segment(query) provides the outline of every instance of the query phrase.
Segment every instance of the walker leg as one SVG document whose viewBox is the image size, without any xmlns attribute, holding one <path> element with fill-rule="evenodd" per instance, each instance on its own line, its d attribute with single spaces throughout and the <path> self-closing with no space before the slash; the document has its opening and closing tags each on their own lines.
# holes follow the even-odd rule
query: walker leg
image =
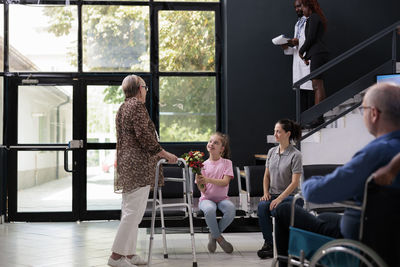
<svg viewBox="0 0 400 267">
<path fill-rule="evenodd" d="M 160 188 L 158 192 L 159 194 L 160 209 L 161 223 L 162 234 L 163 242 L 163 250 L 164 258 L 168 258 L 167 246 L 166 237 L 166 233 L 164 217 L 163 209 L 162 194 L 161 190 Z"/>
<path fill-rule="evenodd" d="M 191 239 L 192 251 L 193 263 L 193 267 L 197 267 L 197 261 L 195 247 L 195 241 L 194 234 L 192 205 L 192 194 L 190 193 L 191 194 L 186 194 L 187 200 L 187 204 L 189 220 L 190 230 Z M 189 182 L 188 184 L 188 180 L 191 181 L 191 176 L 189 173 L 189 169 L 188 171 L 187 166 L 185 166 L 185 170 L 184 175 L 186 179 L 186 181 L 185 185 L 187 186 L 191 186 L 193 185 Z M 185 191 L 190 192 L 191 192 L 192 188 L 189 188 L 190 189 Z"/>
<path fill-rule="evenodd" d="M 194 267 L 197 266 L 196 252 L 195 249 L 195 241 L 194 234 L 193 219 L 192 214 L 191 201 L 189 200 L 188 208 L 189 216 L 190 231 L 191 239 L 192 251 L 193 261 L 193 265 Z"/>
<path fill-rule="evenodd" d="M 155 184 L 153 194 L 152 213 L 151 223 L 150 234 L 149 248 L 148 257 L 148 265 L 146 266 L 150 267 L 151 266 L 152 250 L 154 235 L 155 222 L 156 210 L 157 193 L 158 189 L 159 171 L 159 166 L 161 162 L 160 160 L 157 165 L 155 179 Z"/>
<path fill-rule="evenodd" d="M 151 221 L 150 236 L 149 246 L 148 259 L 148 266 L 150 267 L 151 265 L 152 250 L 154 235 L 155 219 L 156 211 L 155 207 L 156 205 L 156 201 L 154 200 L 152 204 L 152 217 Z M 153 193 L 156 194 L 156 192 Z"/>
</svg>

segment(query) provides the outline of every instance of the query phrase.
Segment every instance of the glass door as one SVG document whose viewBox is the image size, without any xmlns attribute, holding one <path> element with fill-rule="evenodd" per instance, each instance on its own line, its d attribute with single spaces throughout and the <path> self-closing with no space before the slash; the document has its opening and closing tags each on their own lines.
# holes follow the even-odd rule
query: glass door
<svg viewBox="0 0 400 267">
<path fill-rule="evenodd" d="M 76 82 L 71 79 L 55 81 L 44 78 L 38 79 L 24 79 L 16 78 L 10 80 L 8 91 L 8 104 L 6 126 L 6 144 L 8 151 L 7 179 L 9 196 L 9 221 L 65 221 L 78 219 L 78 204 L 76 180 L 79 174 L 77 161 L 79 151 L 65 152 L 68 147 L 68 141 L 75 139 L 81 139 L 78 131 L 74 132 L 78 128 L 74 127 L 75 120 L 74 115 L 77 111 L 76 104 L 74 100 L 78 91 Z"/>
<path fill-rule="evenodd" d="M 120 75 L 115 75 L 111 77 L 104 76 L 100 77 L 97 76 L 95 80 L 87 79 L 82 86 L 86 92 L 85 100 L 86 98 L 85 131 L 86 135 L 85 138 L 87 146 L 84 154 L 85 160 L 84 164 L 86 167 L 85 174 L 85 178 L 81 180 L 81 185 L 83 198 L 81 204 L 83 208 L 80 217 L 85 220 L 96 219 L 119 219 L 120 215 L 121 201 L 121 194 L 114 193 L 114 174 L 116 163 L 116 131 L 115 120 L 116 114 L 120 106 L 124 101 L 124 97 L 121 86 L 122 81 L 128 74 Z M 140 75 L 149 87 L 146 103 L 150 116 L 154 114 L 152 102 L 154 95 L 151 84 L 151 75 Z"/>
<path fill-rule="evenodd" d="M 87 96 L 86 133 L 88 148 L 86 152 L 86 208 L 88 214 L 103 213 L 100 211 L 115 210 L 119 210 L 121 206 L 121 195 L 114 193 L 115 148 L 116 141 L 115 116 L 120 105 L 123 100 L 121 93 L 120 83 L 114 84 L 90 84 L 86 85 Z"/>
<path fill-rule="evenodd" d="M 9 221 L 66 221 L 112 219 L 118 219 L 120 215 L 121 195 L 114 193 L 115 150 L 116 145 L 115 122 L 115 114 L 125 99 L 120 86 L 126 74 L 112 76 L 102 75 L 80 79 L 38 78 L 33 79 L 11 78 L 8 89 L 8 97 L 5 144 L 7 150 L 7 178 L 9 199 L 8 210 Z M 151 117 L 157 108 L 151 103 L 157 103 L 154 99 L 150 75 L 140 75 L 149 86 L 146 104 Z M 83 147 L 65 153 L 69 140 L 82 140 Z"/>
</svg>

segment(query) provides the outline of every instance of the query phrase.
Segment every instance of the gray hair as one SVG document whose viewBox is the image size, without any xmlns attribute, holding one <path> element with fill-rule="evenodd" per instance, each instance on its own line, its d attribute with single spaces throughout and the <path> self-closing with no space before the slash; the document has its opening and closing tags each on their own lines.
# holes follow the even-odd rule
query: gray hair
<svg viewBox="0 0 400 267">
<path fill-rule="evenodd" d="M 400 86 L 394 83 L 379 83 L 370 87 L 367 92 L 366 96 L 367 104 L 377 107 L 382 113 L 382 117 L 395 125 L 400 125 Z"/>
<path fill-rule="evenodd" d="M 122 83 L 122 88 L 126 98 L 134 97 L 137 96 L 140 90 L 140 82 L 144 80 L 140 77 L 136 75 L 129 75 L 125 77 Z"/>
</svg>

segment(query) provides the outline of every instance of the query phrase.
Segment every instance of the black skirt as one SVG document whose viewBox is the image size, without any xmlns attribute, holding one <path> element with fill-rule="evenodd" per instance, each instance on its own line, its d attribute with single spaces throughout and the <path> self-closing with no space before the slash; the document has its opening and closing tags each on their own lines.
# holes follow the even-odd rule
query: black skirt
<svg viewBox="0 0 400 267">
<path fill-rule="evenodd" d="M 312 55 L 310 59 L 311 60 L 310 67 L 310 71 L 312 72 L 320 67 L 329 61 L 329 54 L 327 53 L 317 53 L 319 54 Z M 325 73 L 320 74 L 316 77 L 312 78 L 315 79 L 323 79 L 323 75 Z"/>
</svg>

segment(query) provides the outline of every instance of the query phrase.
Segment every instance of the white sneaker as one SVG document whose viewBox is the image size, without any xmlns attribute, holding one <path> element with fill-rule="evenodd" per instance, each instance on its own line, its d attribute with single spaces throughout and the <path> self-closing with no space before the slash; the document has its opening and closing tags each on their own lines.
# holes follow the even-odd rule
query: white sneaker
<svg viewBox="0 0 400 267">
<path fill-rule="evenodd" d="M 145 265 L 147 264 L 147 260 L 144 259 L 138 255 L 134 255 L 130 260 L 130 264 L 131 263 L 135 265 Z"/>
<path fill-rule="evenodd" d="M 112 267 L 137 267 L 137 266 L 131 263 L 127 258 L 123 257 L 117 260 L 115 260 L 110 257 L 109 257 L 108 261 L 108 265 Z"/>
</svg>

